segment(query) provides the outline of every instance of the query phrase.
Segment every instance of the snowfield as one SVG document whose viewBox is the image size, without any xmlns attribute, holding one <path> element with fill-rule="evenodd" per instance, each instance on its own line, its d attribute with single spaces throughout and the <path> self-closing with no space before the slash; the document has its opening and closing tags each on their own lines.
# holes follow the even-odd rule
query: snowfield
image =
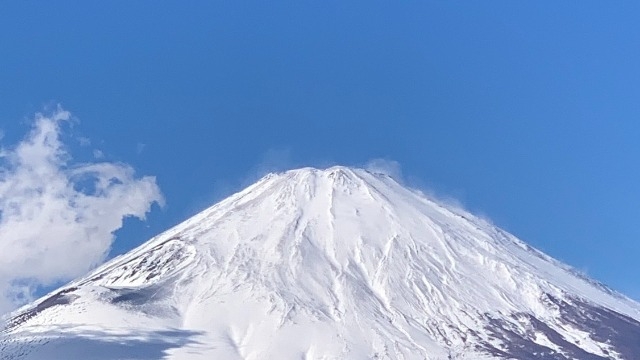
<svg viewBox="0 0 640 360">
<path fill-rule="evenodd" d="M 0 360 L 103 359 L 469 359 L 640 359 L 640 304 L 589 279 L 489 223 L 462 210 L 443 205 L 401 185 L 388 176 L 344 167 L 322 169 L 305 168 L 266 176 L 257 183 L 154 238 L 134 250 L 107 263 L 86 276 L 9 315 L 0 338 Z"/>
</svg>

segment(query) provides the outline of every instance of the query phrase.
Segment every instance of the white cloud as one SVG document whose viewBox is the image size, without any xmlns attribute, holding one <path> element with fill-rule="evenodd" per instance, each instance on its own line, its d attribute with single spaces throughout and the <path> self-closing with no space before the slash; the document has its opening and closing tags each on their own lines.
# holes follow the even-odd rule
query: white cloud
<svg viewBox="0 0 640 360">
<path fill-rule="evenodd" d="M 37 286 L 45 286 L 68 280 L 81 275 L 104 260 L 114 239 L 113 233 L 122 226 L 123 218 L 131 216 L 143 219 L 154 202 L 162 203 L 162 196 L 154 177 L 136 177 L 132 168 L 126 164 L 102 162 L 83 164 L 73 164 L 72 159 L 60 139 L 62 125 L 70 119 L 70 113 L 59 108 L 50 115 L 37 114 L 31 132 L 16 146 L 0 151 L 0 314 L 29 299 Z"/>
</svg>

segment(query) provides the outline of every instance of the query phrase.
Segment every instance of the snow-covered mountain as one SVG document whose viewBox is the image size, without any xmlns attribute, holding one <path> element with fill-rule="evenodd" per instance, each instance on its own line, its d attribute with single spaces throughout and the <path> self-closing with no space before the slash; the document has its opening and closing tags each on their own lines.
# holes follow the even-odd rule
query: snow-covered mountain
<svg viewBox="0 0 640 360">
<path fill-rule="evenodd" d="M 388 176 L 350 168 L 334 167 L 323 170 L 308 168 L 269 175 L 243 191 L 232 196 L 79 279 L 10 315 L 0 336 L 0 359 L 478 359 L 640 359 L 640 304 L 585 277 L 489 223 L 462 210 L 443 205 L 401 185 Z"/>
</svg>

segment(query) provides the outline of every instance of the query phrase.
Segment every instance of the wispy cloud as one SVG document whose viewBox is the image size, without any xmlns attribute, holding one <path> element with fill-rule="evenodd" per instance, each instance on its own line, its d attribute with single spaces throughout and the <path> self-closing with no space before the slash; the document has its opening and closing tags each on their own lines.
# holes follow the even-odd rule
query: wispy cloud
<svg viewBox="0 0 640 360">
<path fill-rule="evenodd" d="M 91 144 L 91 140 L 89 138 L 80 136 L 82 137 L 78 137 L 77 140 L 81 147 L 82 146 L 90 146 Z"/>
<path fill-rule="evenodd" d="M 100 159 L 104 158 L 104 154 L 101 150 L 97 149 L 94 149 L 93 151 L 93 155 L 95 159 Z"/>
<path fill-rule="evenodd" d="M 243 186 L 249 185 L 269 173 L 290 170 L 293 166 L 293 162 L 291 156 L 291 150 L 288 148 L 273 148 L 266 151 L 262 156 L 258 164 L 252 167 L 245 179 L 242 182 Z"/>
<path fill-rule="evenodd" d="M 143 219 L 154 202 L 162 203 L 162 195 L 153 176 L 137 177 L 130 166 L 120 163 L 100 162 L 75 164 L 61 140 L 61 134 L 65 124 L 70 118 L 70 113 L 59 107 L 49 115 L 36 114 L 31 132 L 18 144 L 0 151 L 0 314 L 30 299 L 36 288 L 67 280 L 81 275 L 104 260 L 114 239 L 114 232 L 122 226 L 123 218 L 132 216 Z"/>
<path fill-rule="evenodd" d="M 137 143 L 136 146 L 136 152 L 138 155 L 142 153 L 145 149 L 146 148 L 146 144 L 142 143 Z"/>
<path fill-rule="evenodd" d="M 381 173 L 389 176 L 400 182 L 403 178 L 402 173 L 402 168 L 399 162 L 390 159 L 382 158 L 377 158 L 369 160 L 365 165 L 364 168 L 371 172 L 377 173 Z"/>
</svg>

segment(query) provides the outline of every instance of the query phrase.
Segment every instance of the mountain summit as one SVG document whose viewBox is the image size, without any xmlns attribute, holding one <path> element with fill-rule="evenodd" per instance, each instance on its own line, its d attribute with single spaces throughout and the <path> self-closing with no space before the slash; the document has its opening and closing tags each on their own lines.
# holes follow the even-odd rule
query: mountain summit
<svg viewBox="0 0 640 360">
<path fill-rule="evenodd" d="M 441 204 L 401 185 L 388 176 L 357 169 L 334 167 L 323 170 L 308 168 L 267 175 L 258 182 L 45 297 L 10 314 L 0 338 L 0 359 L 431 359 L 640 359 L 640 305 L 571 269 L 489 223 L 462 210 Z"/>
</svg>

